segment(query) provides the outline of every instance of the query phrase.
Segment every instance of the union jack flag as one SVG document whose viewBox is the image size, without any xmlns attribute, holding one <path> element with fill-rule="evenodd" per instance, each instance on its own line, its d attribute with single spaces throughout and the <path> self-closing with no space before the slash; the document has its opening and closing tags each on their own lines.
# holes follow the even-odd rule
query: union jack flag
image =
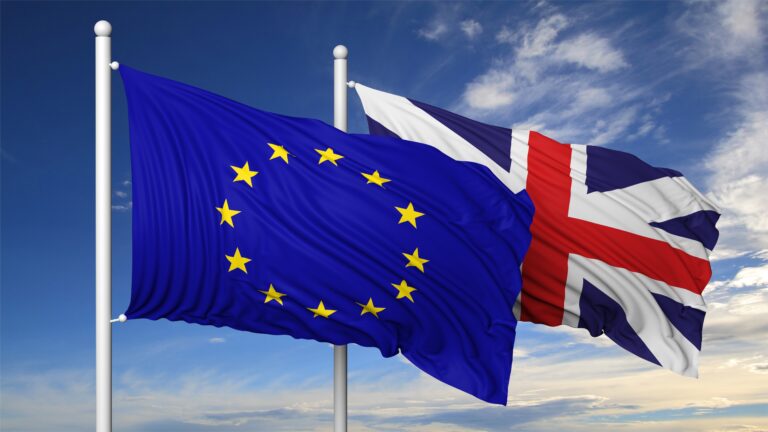
<svg viewBox="0 0 768 432">
<path fill-rule="evenodd" d="M 433 106 L 356 84 L 355 88 L 363 104 L 371 134 L 392 135 L 433 146 L 455 159 L 485 165 L 515 193 L 526 189 L 535 205 L 531 247 L 523 262 L 523 288 L 514 313 L 521 320 L 553 326 L 563 325 L 587 329 L 592 336 L 604 334 L 625 349 L 642 358 L 683 375 L 696 377 L 706 305 L 701 295 L 711 276 L 709 256 L 718 239 L 717 224 L 719 209 L 698 191 L 678 171 L 650 166 L 631 154 L 597 146 L 562 144 L 535 131 L 515 130 L 484 124 Z"/>
</svg>

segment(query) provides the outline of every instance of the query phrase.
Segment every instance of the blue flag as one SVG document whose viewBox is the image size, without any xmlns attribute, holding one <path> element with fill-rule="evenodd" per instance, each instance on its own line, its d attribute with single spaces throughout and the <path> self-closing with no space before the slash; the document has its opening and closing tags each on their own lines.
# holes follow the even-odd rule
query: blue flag
<svg viewBox="0 0 768 432">
<path fill-rule="evenodd" d="M 317 120 L 288 117 L 261 111 L 190 86 L 120 66 L 127 97 L 130 125 L 133 193 L 133 276 L 128 318 L 168 319 L 340 344 L 355 344 L 378 348 L 386 358 L 401 353 L 425 373 L 488 402 L 506 404 L 516 324 L 512 309 L 521 287 L 520 264 L 529 245 L 533 206 L 526 193 L 513 194 L 488 169 L 478 164 L 454 161 L 433 147 L 392 138 L 347 134 Z"/>
</svg>

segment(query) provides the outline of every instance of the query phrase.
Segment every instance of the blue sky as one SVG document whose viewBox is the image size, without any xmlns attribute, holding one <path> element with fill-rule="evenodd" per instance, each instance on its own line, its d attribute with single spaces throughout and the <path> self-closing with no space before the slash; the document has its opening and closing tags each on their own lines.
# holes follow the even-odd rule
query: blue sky
<svg viewBox="0 0 768 432">
<path fill-rule="evenodd" d="M 113 59 L 140 69 L 192 84 L 265 110 L 332 121 L 332 47 L 341 42 L 350 48 L 349 78 L 502 126 L 534 128 L 564 142 L 595 144 L 632 152 L 654 165 L 676 168 L 722 207 L 721 239 L 713 257 L 713 280 L 705 293 L 708 308 L 699 380 L 676 376 L 623 352 L 604 338 L 591 339 L 585 332 L 520 324 L 508 407 L 489 406 L 429 378 L 400 358 L 382 359 L 376 350 L 350 347 L 350 424 L 353 430 L 742 430 L 768 430 L 768 213 L 768 150 L 768 2 L 724 2 L 520 3 L 234 3 L 6 2 L 1 3 L 2 153 L 2 268 L 0 294 L 0 427 L 8 431 L 91 430 L 94 421 L 93 224 L 93 23 L 106 18 L 113 24 Z M 329 345 L 187 324 L 138 320 L 114 326 L 114 431 L 328 430 L 331 422 L 332 357 Z M 118 75 L 113 76 L 114 315 L 128 307 L 130 281 L 130 172 L 125 101 Z M 365 119 L 357 97 L 350 93 L 350 132 L 366 132 Z"/>
</svg>

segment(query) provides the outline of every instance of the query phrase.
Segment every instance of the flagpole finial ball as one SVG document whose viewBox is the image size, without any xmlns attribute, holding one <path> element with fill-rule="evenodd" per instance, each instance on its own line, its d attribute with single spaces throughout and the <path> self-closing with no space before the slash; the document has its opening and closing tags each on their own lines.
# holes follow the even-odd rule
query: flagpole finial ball
<svg viewBox="0 0 768 432">
<path fill-rule="evenodd" d="M 96 23 L 94 27 L 94 31 L 97 36 L 110 36 L 112 31 L 112 26 L 107 20 L 101 20 Z"/>
<path fill-rule="evenodd" d="M 119 321 L 122 322 L 126 322 L 127 320 L 127 316 L 124 314 L 120 314 L 118 318 Z"/>
<path fill-rule="evenodd" d="M 335 59 L 346 59 L 348 54 L 348 49 L 343 45 L 337 45 L 333 50 L 333 54 Z"/>
</svg>

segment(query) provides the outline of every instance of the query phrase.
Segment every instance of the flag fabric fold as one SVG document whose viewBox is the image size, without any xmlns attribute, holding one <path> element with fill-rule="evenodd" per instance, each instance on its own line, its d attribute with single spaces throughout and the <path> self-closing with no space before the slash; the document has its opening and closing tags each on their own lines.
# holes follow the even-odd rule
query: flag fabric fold
<svg viewBox="0 0 768 432">
<path fill-rule="evenodd" d="M 128 318 L 166 319 L 341 344 L 353 343 L 378 349 L 387 357 L 401 353 L 420 369 L 446 383 L 489 402 L 506 404 L 516 324 L 513 307 L 521 286 L 520 266 L 529 244 L 533 206 L 526 193 L 512 193 L 483 165 L 456 161 L 429 146 L 393 138 L 346 134 L 317 120 L 288 117 L 261 111 L 200 89 L 121 66 L 120 71 L 127 96 L 130 128 L 133 196 L 133 276 Z"/>
<path fill-rule="evenodd" d="M 717 241 L 719 210 L 677 171 L 651 166 L 631 154 L 596 146 L 562 144 L 535 131 L 515 130 L 484 124 L 427 104 L 367 87 L 358 83 L 355 87 L 365 110 L 371 134 L 390 136 L 432 145 L 456 160 L 474 162 L 487 166 L 512 192 L 527 190 L 537 209 L 531 229 L 533 239 L 523 264 L 523 288 L 515 312 L 521 320 L 553 326 L 563 325 L 587 329 L 593 337 L 605 334 L 620 346 L 640 357 L 683 375 L 696 376 L 706 305 L 701 295 L 712 274 L 708 258 Z"/>
</svg>

